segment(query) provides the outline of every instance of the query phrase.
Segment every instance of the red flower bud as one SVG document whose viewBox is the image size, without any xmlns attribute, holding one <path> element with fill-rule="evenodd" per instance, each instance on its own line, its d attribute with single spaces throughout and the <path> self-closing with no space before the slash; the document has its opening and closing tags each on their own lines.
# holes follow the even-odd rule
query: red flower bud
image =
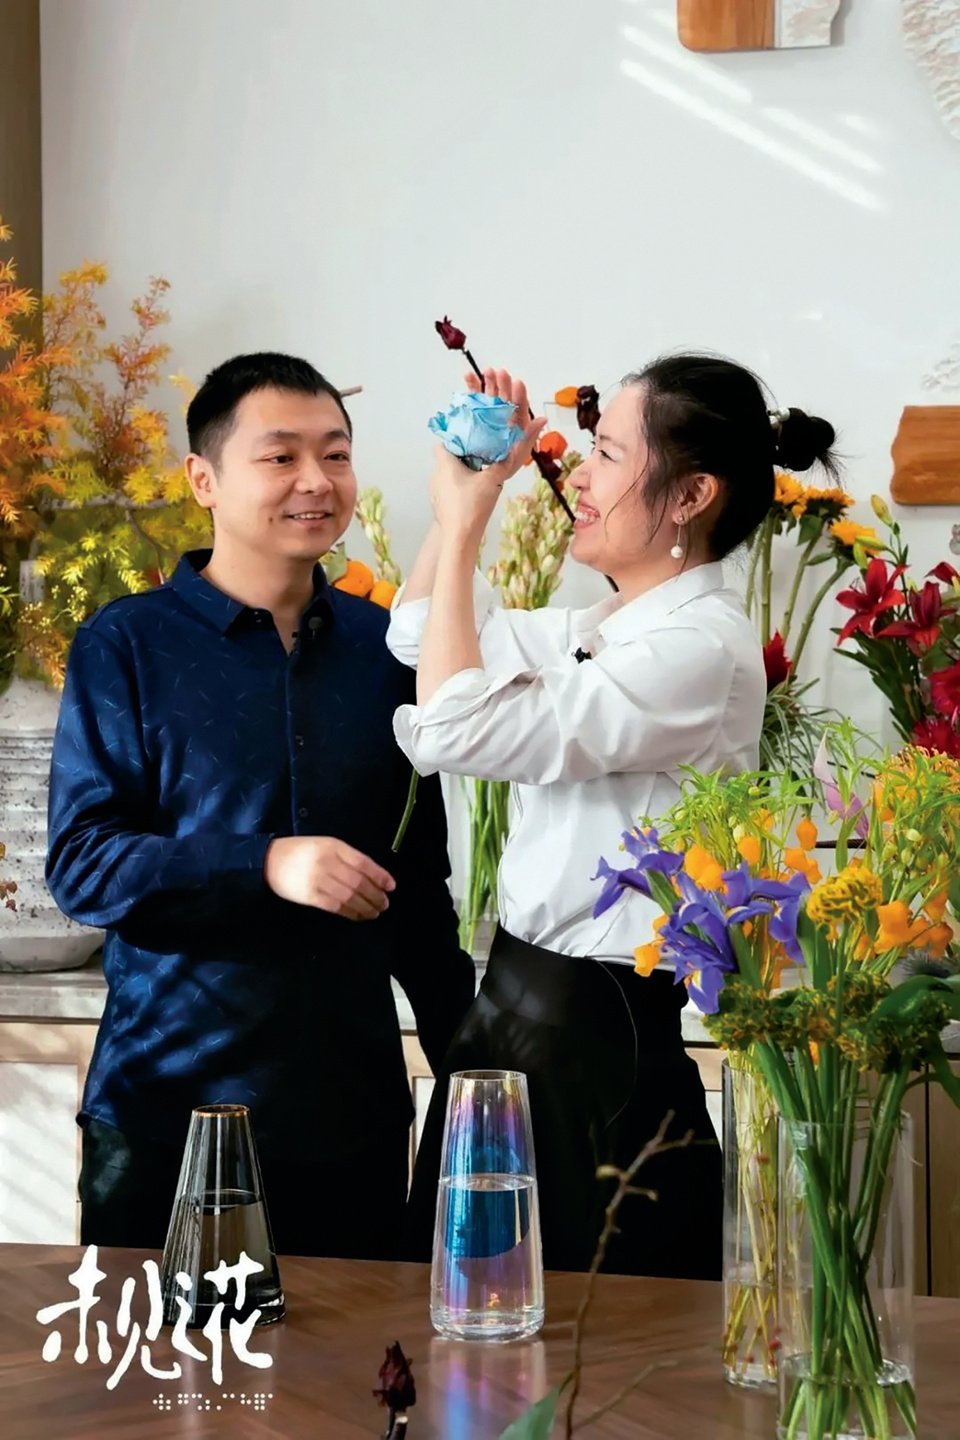
<svg viewBox="0 0 960 1440">
<path fill-rule="evenodd" d="M 591 433 L 595 433 L 600 417 L 599 395 L 595 385 L 580 386 L 577 391 L 577 418 L 580 428 Z"/>
<path fill-rule="evenodd" d="M 466 334 L 459 329 L 445 316 L 442 320 L 435 322 L 435 328 L 448 349 L 462 351 L 466 344 Z"/>
</svg>

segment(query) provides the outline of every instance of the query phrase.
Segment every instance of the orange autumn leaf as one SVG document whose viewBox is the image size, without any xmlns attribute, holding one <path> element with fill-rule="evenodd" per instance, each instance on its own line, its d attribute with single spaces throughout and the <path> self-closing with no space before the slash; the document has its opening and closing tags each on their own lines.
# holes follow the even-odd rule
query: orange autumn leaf
<svg viewBox="0 0 960 1440">
<path fill-rule="evenodd" d="M 368 596 L 374 587 L 375 579 L 373 572 L 367 565 L 360 561 L 351 559 L 347 563 L 346 572 L 334 584 L 334 588 L 362 598 Z"/>
</svg>

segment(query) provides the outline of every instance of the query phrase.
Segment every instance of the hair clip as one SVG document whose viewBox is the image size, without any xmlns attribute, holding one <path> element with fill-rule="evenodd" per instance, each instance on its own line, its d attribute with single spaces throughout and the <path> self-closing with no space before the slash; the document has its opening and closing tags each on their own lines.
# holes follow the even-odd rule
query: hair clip
<svg viewBox="0 0 960 1440">
<path fill-rule="evenodd" d="M 790 418 L 790 411 L 788 407 L 767 412 L 770 422 L 772 428 L 779 430 L 783 423 Z"/>
</svg>

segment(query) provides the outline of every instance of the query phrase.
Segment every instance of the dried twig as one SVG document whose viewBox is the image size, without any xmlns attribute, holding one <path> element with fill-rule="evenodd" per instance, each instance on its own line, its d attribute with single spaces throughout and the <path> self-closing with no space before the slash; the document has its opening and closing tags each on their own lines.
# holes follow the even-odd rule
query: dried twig
<svg viewBox="0 0 960 1440">
<path fill-rule="evenodd" d="M 565 1415 L 565 1436 L 569 1440 L 575 1432 L 610 1410 L 643 1381 L 653 1369 L 662 1368 L 662 1365 L 649 1366 L 631 1381 L 610 1401 L 579 1424 L 574 1425 L 574 1408 L 580 1392 L 583 1363 L 583 1346 L 587 1315 L 594 1295 L 596 1278 L 603 1264 L 610 1241 L 619 1231 L 616 1221 L 620 1206 L 629 1195 L 642 1195 L 655 1200 L 657 1193 L 633 1185 L 634 1178 L 642 1166 L 655 1155 L 688 1146 L 694 1140 L 694 1132 L 690 1131 L 680 1140 L 666 1141 L 664 1137 L 674 1117 L 674 1112 L 668 1111 L 656 1134 L 643 1148 L 628 1168 L 622 1171 L 613 1166 L 603 1166 L 597 1171 L 598 1179 L 617 1178 L 618 1185 L 606 1208 L 604 1224 L 577 1313 L 574 1330 L 574 1355 L 571 1384 Z"/>
</svg>

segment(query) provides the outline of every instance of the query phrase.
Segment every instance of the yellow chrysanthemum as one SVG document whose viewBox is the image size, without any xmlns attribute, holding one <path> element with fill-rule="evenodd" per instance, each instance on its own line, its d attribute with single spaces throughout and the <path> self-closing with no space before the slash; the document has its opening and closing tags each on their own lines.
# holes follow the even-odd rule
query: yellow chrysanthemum
<svg viewBox="0 0 960 1440">
<path fill-rule="evenodd" d="M 845 921 L 860 922 L 866 911 L 880 907 L 883 898 L 881 881 L 863 865 L 848 865 L 838 873 L 819 882 L 808 897 L 806 908 L 808 916 L 817 924 L 831 926 Z"/>
</svg>

